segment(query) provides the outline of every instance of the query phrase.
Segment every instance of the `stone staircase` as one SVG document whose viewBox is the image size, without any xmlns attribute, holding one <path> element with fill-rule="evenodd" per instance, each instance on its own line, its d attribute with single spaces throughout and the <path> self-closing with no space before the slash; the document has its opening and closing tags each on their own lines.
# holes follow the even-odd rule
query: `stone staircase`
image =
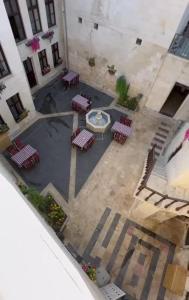
<svg viewBox="0 0 189 300">
<path fill-rule="evenodd" d="M 157 159 L 163 155 L 168 145 L 171 141 L 176 132 L 179 130 L 182 124 L 180 121 L 178 121 L 166 119 L 161 121 L 153 138 L 151 144 L 151 148 L 155 145 L 156 145 L 155 154 Z"/>
<path fill-rule="evenodd" d="M 187 190 L 177 187 L 170 186 L 167 181 L 166 168 L 167 159 L 166 154 L 166 150 L 168 145 L 172 140 L 173 137 L 183 124 L 181 122 L 168 120 L 162 120 L 156 132 L 152 141 L 151 146 L 152 147 L 156 144 L 155 150 L 155 154 L 156 162 L 147 181 L 144 184 L 144 173 L 134 196 L 140 200 L 147 201 L 156 206 L 160 209 L 167 210 L 177 215 L 181 215 L 189 217 L 189 190 Z M 146 170 L 146 163 L 143 169 Z"/>
</svg>

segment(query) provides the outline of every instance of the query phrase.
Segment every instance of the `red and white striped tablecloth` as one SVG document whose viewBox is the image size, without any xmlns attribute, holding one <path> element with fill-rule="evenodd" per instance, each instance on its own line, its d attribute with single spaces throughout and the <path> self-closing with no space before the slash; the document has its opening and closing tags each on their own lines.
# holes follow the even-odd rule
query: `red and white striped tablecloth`
<svg viewBox="0 0 189 300">
<path fill-rule="evenodd" d="M 62 79 L 65 81 L 70 82 L 79 75 L 79 74 L 72 71 L 69 72 L 69 73 L 65 75 Z"/>
<path fill-rule="evenodd" d="M 128 137 L 129 136 L 130 136 L 132 132 L 132 128 L 117 121 L 113 124 L 111 131 L 113 132 L 117 132 L 123 135 Z"/>
<path fill-rule="evenodd" d="M 87 110 L 87 109 L 89 106 L 89 104 L 88 99 L 85 98 L 80 95 L 76 95 L 72 100 L 72 102 L 77 104 L 81 107 Z"/>
<path fill-rule="evenodd" d="M 37 153 L 37 150 L 32 147 L 33 146 L 27 145 L 25 147 L 21 149 L 21 150 L 11 157 L 11 161 L 12 159 L 17 165 L 21 167 L 24 162 L 25 161 L 36 153 Z"/>
<path fill-rule="evenodd" d="M 86 144 L 93 136 L 94 135 L 90 132 L 84 129 L 75 137 L 75 139 L 71 142 L 75 145 L 81 148 L 83 148 Z"/>
</svg>

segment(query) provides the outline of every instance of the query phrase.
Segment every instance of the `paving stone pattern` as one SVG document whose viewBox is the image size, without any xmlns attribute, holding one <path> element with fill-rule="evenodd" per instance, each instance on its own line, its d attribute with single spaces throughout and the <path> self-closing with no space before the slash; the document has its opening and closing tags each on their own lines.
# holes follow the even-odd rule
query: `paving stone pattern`
<svg viewBox="0 0 189 300">
<path fill-rule="evenodd" d="M 175 251 L 175 245 L 171 242 L 149 230 L 130 220 L 126 219 L 111 253 L 108 247 L 112 237 L 115 233 L 116 228 L 120 220 L 120 215 L 116 214 L 111 222 L 106 234 L 103 231 L 104 226 L 113 212 L 107 207 L 99 223 L 100 227 L 100 231 L 96 232 L 95 230 L 83 254 L 83 259 L 88 259 L 88 262 L 96 262 L 98 267 L 100 264 L 104 265 L 103 258 L 95 255 L 95 245 L 99 246 L 98 239 L 102 233 L 105 237 L 101 245 L 107 249 L 107 256 L 109 252 L 108 264 L 105 266 L 107 270 L 113 278 L 115 283 L 128 294 L 124 299 L 151 300 L 164 300 L 166 291 L 163 285 L 163 281 L 166 269 L 169 263 L 172 263 Z M 122 261 L 119 268 L 114 268 L 120 256 L 120 250 L 124 241 L 128 241 L 128 245 L 125 249 L 125 254 L 122 258 Z M 155 280 L 158 282 L 157 294 L 149 298 L 150 292 Z M 139 253 L 137 260 L 135 254 L 138 249 L 143 249 L 149 254 Z M 166 253 L 161 249 L 165 246 L 168 250 Z M 141 280 L 144 280 L 143 287 L 140 284 Z M 144 265 L 147 259 L 149 260 L 149 264 Z M 130 265 L 137 267 L 129 269 Z M 134 291 L 129 293 L 127 289 L 129 285 L 129 291 Z M 136 297 L 136 292 L 141 296 Z M 153 278 L 156 274 L 156 279 Z"/>
</svg>

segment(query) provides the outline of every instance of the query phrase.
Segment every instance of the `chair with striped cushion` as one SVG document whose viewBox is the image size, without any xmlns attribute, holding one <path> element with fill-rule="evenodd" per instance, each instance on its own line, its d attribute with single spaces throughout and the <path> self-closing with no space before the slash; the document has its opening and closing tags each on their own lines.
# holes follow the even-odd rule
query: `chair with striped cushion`
<svg viewBox="0 0 189 300">
<path fill-rule="evenodd" d="M 120 123 L 121 123 L 127 126 L 131 127 L 132 123 L 132 120 L 130 119 L 126 116 L 121 116 L 120 119 Z"/>
</svg>

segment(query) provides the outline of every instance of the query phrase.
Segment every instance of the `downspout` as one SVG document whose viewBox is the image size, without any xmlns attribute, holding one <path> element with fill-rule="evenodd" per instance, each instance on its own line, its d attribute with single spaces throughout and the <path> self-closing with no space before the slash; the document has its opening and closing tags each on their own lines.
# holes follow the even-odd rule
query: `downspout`
<svg viewBox="0 0 189 300">
<path fill-rule="evenodd" d="M 66 13 L 66 7 L 65 0 L 62 0 L 62 13 L 63 27 L 64 39 L 64 43 L 65 59 L 65 65 L 68 70 L 69 68 L 69 62 L 68 47 L 67 31 Z"/>
</svg>

